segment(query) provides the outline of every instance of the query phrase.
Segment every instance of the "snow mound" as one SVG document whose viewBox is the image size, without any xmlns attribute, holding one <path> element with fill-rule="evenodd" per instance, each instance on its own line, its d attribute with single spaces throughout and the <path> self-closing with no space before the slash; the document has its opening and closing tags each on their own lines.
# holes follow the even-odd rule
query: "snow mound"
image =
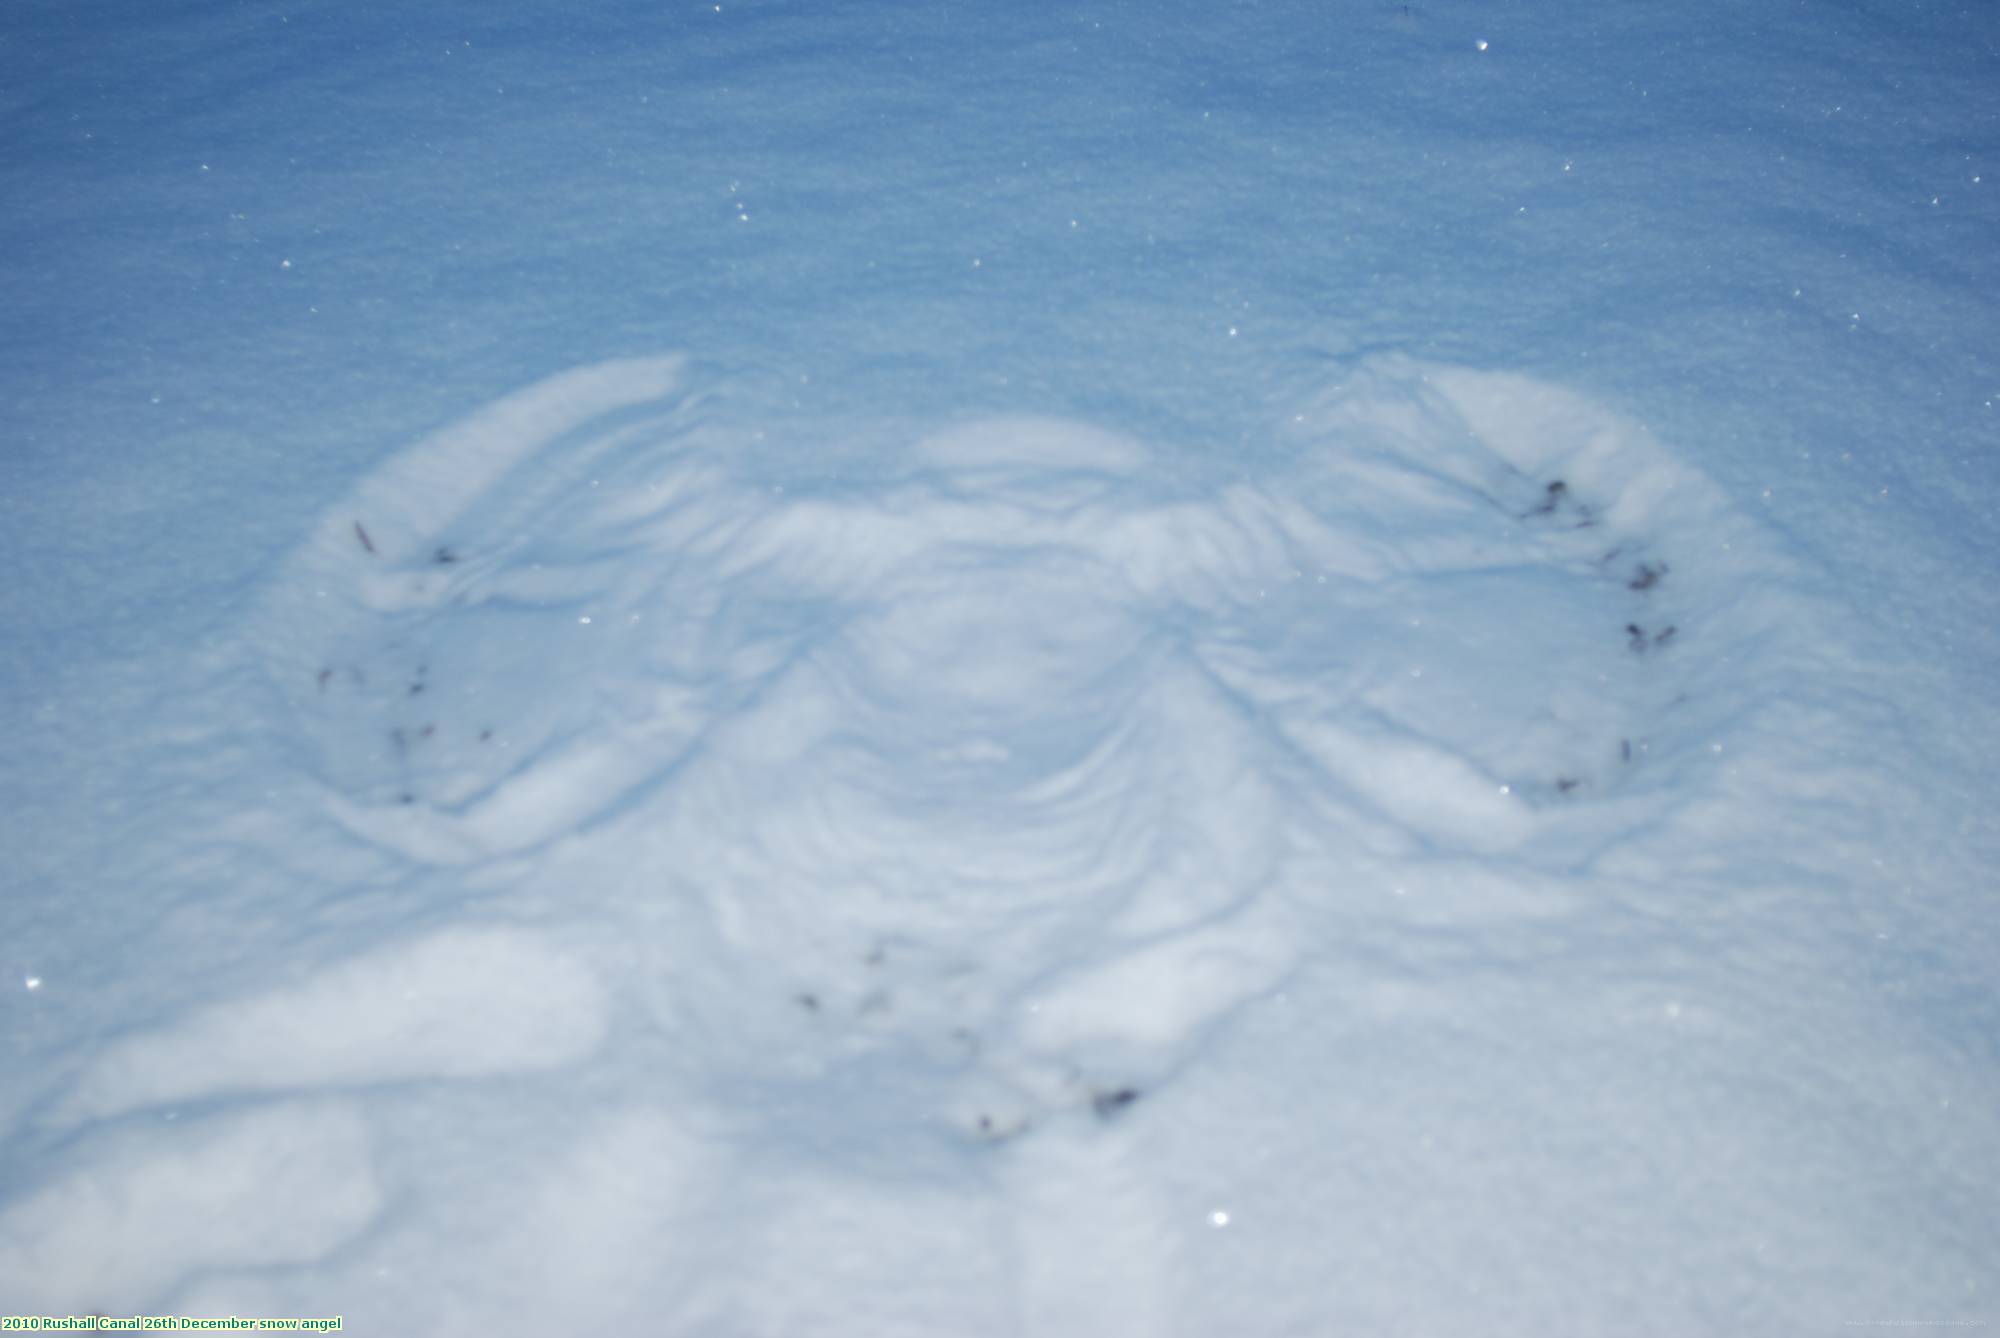
<svg viewBox="0 0 2000 1338">
<path fill-rule="evenodd" d="M 11 1307 L 22 1313 L 131 1313 L 203 1268 L 295 1265 L 315 1261 L 365 1227 L 384 1205 L 368 1151 L 367 1127 L 355 1109 L 336 1103 L 278 1104 L 148 1127 L 116 1129 L 93 1135 L 73 1154 L 65 1174 L 0 1214 L 0 1273 Z"/>
<path fill-rule="evenodd" d="M 539 1071 L 576 1062 L 598 1042 L 604 1029 L 604 1003 L 595 976 L 516 930 L 452 929 L 322 970 L 301 984 L 206 1009 L 163 1029 L 148 1031 L 109 1046 L 86 1068 L 60 1114 L 67 1121 L 219 1095 L 361 1085 L 409 1079 L 452 1078 Z"/>
</svg>

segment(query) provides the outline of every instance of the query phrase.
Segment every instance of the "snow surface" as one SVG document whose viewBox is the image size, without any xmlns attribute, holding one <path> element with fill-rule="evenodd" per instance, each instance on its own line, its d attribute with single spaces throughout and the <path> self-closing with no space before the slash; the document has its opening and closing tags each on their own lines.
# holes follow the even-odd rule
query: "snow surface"
<svg viewBox="0 0 2000 1338">
<path fill-rule="evenodd" d="M 1982 9 L 1915 4 L 938 7 L 874 0 L 857 6 L 607 4 L 558 18 L 504 3 L 395 10 L 19 6 L 2 21 L 5 395 L 0 920 L 0 1314 L 339 1315 L 361 1333 L 953 1334 L 1722 1333 L 1993 1321 L 2000 1280 L 2000 961 L 1993 914 L 2000 382 L 1999 24 Z"/>
</svg>

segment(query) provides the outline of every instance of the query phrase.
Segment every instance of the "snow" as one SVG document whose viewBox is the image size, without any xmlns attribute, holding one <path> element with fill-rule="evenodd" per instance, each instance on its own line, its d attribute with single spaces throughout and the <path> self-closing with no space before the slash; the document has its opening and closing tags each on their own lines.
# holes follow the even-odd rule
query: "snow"
<svg viewBox="0 0 2000 1338">
<path fill-rule="evenodd" d="M 219 1093 L 282 1092 L 434 1077 L 468 1077 L 564 1068 L 589 1056 L 603 1040 L 605 1006 L 592 973 L 552 955 L 533 938 L 491 930 L 461 930 L 333 966 L 302 987 L 271 992 L 245 1005 L 231 1003 L 110 1047 L 87 1068 L 54 1118 L 61 1121 L 98 1120 L 132 1110 L 162 1107 Z"/>
<path fill-rule="evenodd" d="M 879 0 L 859 7 L 613 5 L 560 20 L 505 6 L 129 14 L 99 29 L 34 5 L 6 19 L 5 398 L 0 924 L 0 1314 L 339 1315 L 357 1333 L 514 1334 L 612 1324 L 669 1334 L 1697 1333 L 1989 1320 L 2000 1222 L 1994 866 L 1996 242 L 1991 22 L 1948 7 L 1291 6 L 937 10 Z"/>
</svg>

